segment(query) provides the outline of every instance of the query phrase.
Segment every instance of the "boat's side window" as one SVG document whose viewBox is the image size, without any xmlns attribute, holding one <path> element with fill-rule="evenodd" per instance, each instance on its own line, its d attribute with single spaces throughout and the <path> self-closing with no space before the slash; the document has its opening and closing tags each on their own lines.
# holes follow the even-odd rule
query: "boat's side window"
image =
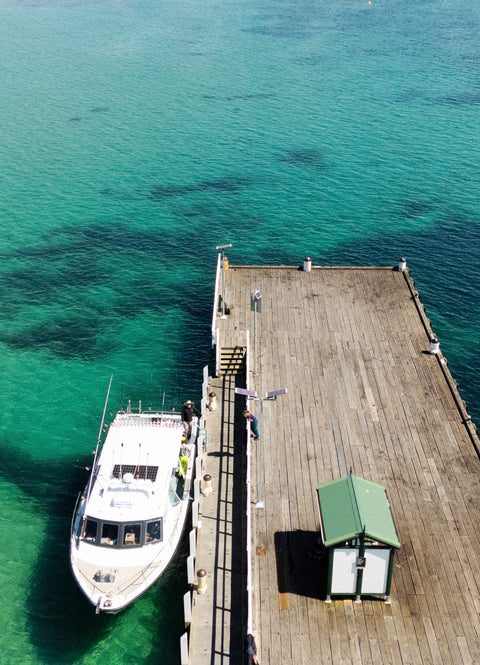
<svg viewBox="0 0 480 665">
<path fill-rule="evenodd" d="M 162 540 L 162 523 L 161 519 L 149 522 L 147 522 L 146 535 L 146 543 L 157 542 Z"/>
<path fill-rule="evenodd" d="M 118 539 L 118 531 L 119 527 L 118 524 L 114 524 L 104 523 L 102 529 L 101 544 L 114 546 L 117 545 Z"/>
<path fill-rule="evenodd" d="M 97 530 L 98 524 L 96 520 L 91 519 L 87 519 L 86 522 L 84 534 L 84 539 L 91 542 L 95 542 L 97 537 Z"/>
<path fill-rule="evenodd" d="M 126 524 L 124 527 L 124 536 L 123 545 L 136 545 L 140 544 L 141 524 Z"/>
</svg>

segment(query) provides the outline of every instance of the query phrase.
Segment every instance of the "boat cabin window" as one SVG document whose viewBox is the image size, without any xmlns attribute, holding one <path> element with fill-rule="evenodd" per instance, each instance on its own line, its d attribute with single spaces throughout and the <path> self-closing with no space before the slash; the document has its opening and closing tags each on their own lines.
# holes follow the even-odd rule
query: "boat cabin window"
<svg viewBox="0 0 480 665">
<path fill-rule="evenodd" d="M 146 533 L 146 537 L 145 539 L 146 543 L 153 542 L 157 542 L 162 540 L 162 520 L 156 520 L 151 522 L 147 522 Z"/>
<path fill-rule="evenodd" d="M 126 524 L 124 527 L 124 538 L 123 545 L 136 545 L 140 544 L 141 528 L 141 524 Z"/>
<path fill-rule="evenodd" d="M 159 542 L 163 540 L 163 518 L 159 518 L 148 522 L 130 523 L 121 523 L 105 522 L 87 517 L 83 526 L 82 539 L 103 546 L 118 547 L 141 546 L 146 544 Z"/>
<path fill-rule="evenodd" d="M 101 544 L 109 545 L 113 546 L 117 544 L 118 538 L 119 524 L 103 523 L 102 528 Z"/>
<path fill-rule="evenodd" d="M 97 530 L 98 524 L 96 520 L 88 519 L 87 518 L 85 526 L 84 535 L 85 540 L 92 542 L 95 542 L 97 537 Z"/>
</svg>

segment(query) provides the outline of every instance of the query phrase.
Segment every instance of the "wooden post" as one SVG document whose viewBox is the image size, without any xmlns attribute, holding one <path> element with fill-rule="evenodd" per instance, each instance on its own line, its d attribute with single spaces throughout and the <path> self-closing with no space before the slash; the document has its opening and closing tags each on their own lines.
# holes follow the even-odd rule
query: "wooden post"
<svg viewBox="0 0 480 665">
<path fill-rule="evenodd" d="M 188 651 L 188 634 L 185 632 L 180 639 L 180 661 L 181 665 L 188 665 L 189 656 Z"/>
<path fill-rule="evenodd" d="M 183 599 L 184 613 L 185 628 L 188 628 L 190 626 L 192 617 L 191 598 L 190 591 L 187 591 L 184 595 Z"/>
</svg>

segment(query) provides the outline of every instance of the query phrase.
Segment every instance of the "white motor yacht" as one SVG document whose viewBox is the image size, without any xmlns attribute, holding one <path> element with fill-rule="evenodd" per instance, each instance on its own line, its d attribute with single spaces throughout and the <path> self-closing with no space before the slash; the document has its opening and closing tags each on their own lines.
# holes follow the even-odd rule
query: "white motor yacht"
<svg viewBox="0 0 480 665">
<path fill-rule="evenodd" d="M 72 520 L 71 541 L 71 566 L 77 582 L 88 599 L 99 611 L 114 612 L 126 607 L 144 593 L 163 573 L 174 555 L 181 538 L 190 501 L 190 493 L 194 463 L 197 423 L 195 418 L 187 440 L 180 415 L 175 412 L 159 412 L 133 413 L 129 410 L 118 412 L 110 426 L 102 447 L 96 454 L 89 481 L 83 493 L 79 496 Z"/>
</svg>

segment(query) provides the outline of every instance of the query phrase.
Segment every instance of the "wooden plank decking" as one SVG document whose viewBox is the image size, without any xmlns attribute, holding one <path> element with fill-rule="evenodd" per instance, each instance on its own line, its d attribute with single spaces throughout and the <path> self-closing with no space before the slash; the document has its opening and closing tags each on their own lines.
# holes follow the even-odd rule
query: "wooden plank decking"
<svg viewBox="0 0 480 665">
<path fill-rule="evenodd" d="M 207 591 L 202 594 L 195 593 L 190 636 L 189 664 L 194 665 L 242 665 L 244 648 L 245 548 L 245 463 L 244 454 L 245 424 L 241 415 L 242 402 L 235 394 L 236 376 L 226 376 L 210 380 L 208 393 L 214 392 L 217 397 L 217 409 L 207 413 L 208 444 L 203 458 L 204 474 L 211 476 L 212 493 L 202 497 L 200 507 L 201 525 L 197 532 L 197 547 L 196 570 L 204 568 L 207 572 Z"/>
<path fill-rule="evenodd" d="M 245 344 L 245 330 L 250 329 L 250 369 L 254 367 L 253 315 L 250 309 L 250 293 L 254 288 L 262 292 L 262 314 L 257 316 L 257 376 L 249 375 L 250 385 L 260 394 L 287 386 L 289 394 L 263 406 L 261 492 L 266 508 L 254 510 L 254 631 L 261 665 L 311 664 L 354 665 L 475 665 L 480 649 L 480 461 L 474 446 L 479 444 L 473 425 L 464 421 L 466 414 L 443 357 L 429 354 L 431 331 L 407 273 L 381 268 L 314 268 L 310 273 L 293 268 L 252 267 L 230 267 L 226 273 L 225 302 L 230 311 L 226 319 L 217 319 L 223 345 Z M 325 566 L 315 557 L 319 523 L 315 489 L 318 484 L 349 474 L 351 468 L 355 474 L 385 486 L 402 548 L 396 555 L 390 605 L 380 600 L 337 600 L 325 604 Z M 231 622 L 239 618 L 232 604 Z M 258 402 L 249 405 L 259 414 Z"/>
</svg>

